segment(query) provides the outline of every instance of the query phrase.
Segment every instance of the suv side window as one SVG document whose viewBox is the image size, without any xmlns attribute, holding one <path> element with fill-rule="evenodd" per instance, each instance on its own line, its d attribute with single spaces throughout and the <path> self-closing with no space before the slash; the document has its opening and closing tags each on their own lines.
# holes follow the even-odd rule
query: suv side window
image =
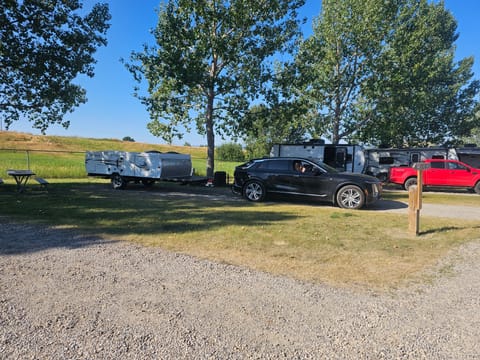
<svg viewBox="0 0 480 360">
<path fill-rule="evenodd" d="M 258 169 L 267 170 L 288 171 L 290 170 L 289 165 L 289 161 L 287 160 L 267 160 L 263 161 L 259 164 Z"/>
</svg>

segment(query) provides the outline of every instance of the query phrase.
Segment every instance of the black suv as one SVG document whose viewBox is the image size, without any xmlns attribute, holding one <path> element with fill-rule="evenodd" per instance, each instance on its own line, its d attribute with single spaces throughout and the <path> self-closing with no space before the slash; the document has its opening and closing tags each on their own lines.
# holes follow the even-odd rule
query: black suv
<svg viewBox="0 0 480 360">
<path fill-rule="evenodd" d="M 254 159 L 235 168 L 233 191 L 238 194 L 242 194 L 246 199 L 256 202 L 264 200 L 266 195 L 270 193 L 296 195 L 313 197 L 347 209 L 359 209 L 366 205 L 374 202 L 381 197 L 382 187 L 380 182 L 377 178 L 366 175 L 341 172 L 323 163 L 318 163 L 302 158 L 287 158 L 277 157 L 273 158 Z"/>
</svg>

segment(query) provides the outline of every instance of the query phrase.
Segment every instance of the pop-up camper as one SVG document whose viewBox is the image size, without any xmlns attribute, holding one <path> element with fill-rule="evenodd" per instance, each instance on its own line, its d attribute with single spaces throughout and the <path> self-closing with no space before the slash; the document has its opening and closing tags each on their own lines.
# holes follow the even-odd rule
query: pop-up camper
<svg viewBox="0 0 480 360">
<path fill-rule="evenodd" d="M 95 176 L 111 179 L 112 187 L 116 189 L 124 188 L 130 181 L 141 182 L 146 186 L 151 186 L 155 181 L 166 180 L 184 180 L 192 177 L 192 164 L 190 155 L 174 153 L 163 153 L 154 151 L 148 152 L 137 152 L 111 151 L 87 151 L 85 157 L 85 165 L 88 176 Z"/>
</svg>

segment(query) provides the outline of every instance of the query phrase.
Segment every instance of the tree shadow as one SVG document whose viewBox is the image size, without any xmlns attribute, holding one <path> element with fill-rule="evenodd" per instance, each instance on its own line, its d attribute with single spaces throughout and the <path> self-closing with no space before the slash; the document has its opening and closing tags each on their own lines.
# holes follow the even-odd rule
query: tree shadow
<svg viewBox="0 0 480 360">
<path fill-rule="evenodd" d="M 106 234 L 113 239 L 126 235 L 144 236 L 173 234 L 178 235 L 204 231 L 210 231 L 232 226 L 243 226 L 247 232 L 249 227 L 266 226 L 298 216 L 278 211 L 274 208 L 262 207 L 261 215 L 251 208 L 257 206 L 227 192 L 230 190 L 215 191 L 201 189 L 199 193 L 181 186 L 165 189 L 147 190 L 133 187 L 130 191 L 113 190 L 100 185 L 70 184 L 56 187 L 55 191 L 33 197 L 29 195 L 18 196 L 13 194 L 0 198 L 0 211 L 11 216 L 0 219 L 0 254 L 14 254 L 44 250 L 55 247 L 65 247 L 74 248 L 94 245 L 105 240 L 94 234 Z M 54 224 L 58 227 L 41 225 L 18 225 L 24 218 L 27 223 L 33 221 L 43 224 Z M 11 222 L 10 218 L 19 220 Z"/>
<path fill-rule="evenodd" d="M 7 255 L 15 255 L 43 251 L 52 248 L 65 248 L 72 249 L 96 245 L 117 242 L 112 240 L 105 240 L 95 235 L 81 234 L 80 232 L 67 229 L 59 229 L 54 227 L 41 224 L 21 224 L 10 220 L 4 217 L 0 217 L 0 254 Z"/>
</svg>

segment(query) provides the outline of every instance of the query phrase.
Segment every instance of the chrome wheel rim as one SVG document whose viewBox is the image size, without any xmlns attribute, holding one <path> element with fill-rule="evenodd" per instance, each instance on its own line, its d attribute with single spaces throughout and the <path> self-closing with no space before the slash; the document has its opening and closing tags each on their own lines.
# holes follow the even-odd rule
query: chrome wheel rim
<svg viewBox="0 0 480 360">
<path fill-rule="evenodd" d="M 250 183 L 252 184 L 248 184 L 246 188 L 246 195 L 248 199 L 255 201 L 257 201 L 262 197 L 263 193 L 261 185 L 257 183 Z"/>
<path fill-rule="evenodd" d="M 361 203 L 361 194 L 357 191 L 353 189 L 347 189 L 346 191 L 342 192 L 341 197 L 341 202 L 344 207 L 353 208 L 354 208 L 358 207 Z"/>
</svg>

